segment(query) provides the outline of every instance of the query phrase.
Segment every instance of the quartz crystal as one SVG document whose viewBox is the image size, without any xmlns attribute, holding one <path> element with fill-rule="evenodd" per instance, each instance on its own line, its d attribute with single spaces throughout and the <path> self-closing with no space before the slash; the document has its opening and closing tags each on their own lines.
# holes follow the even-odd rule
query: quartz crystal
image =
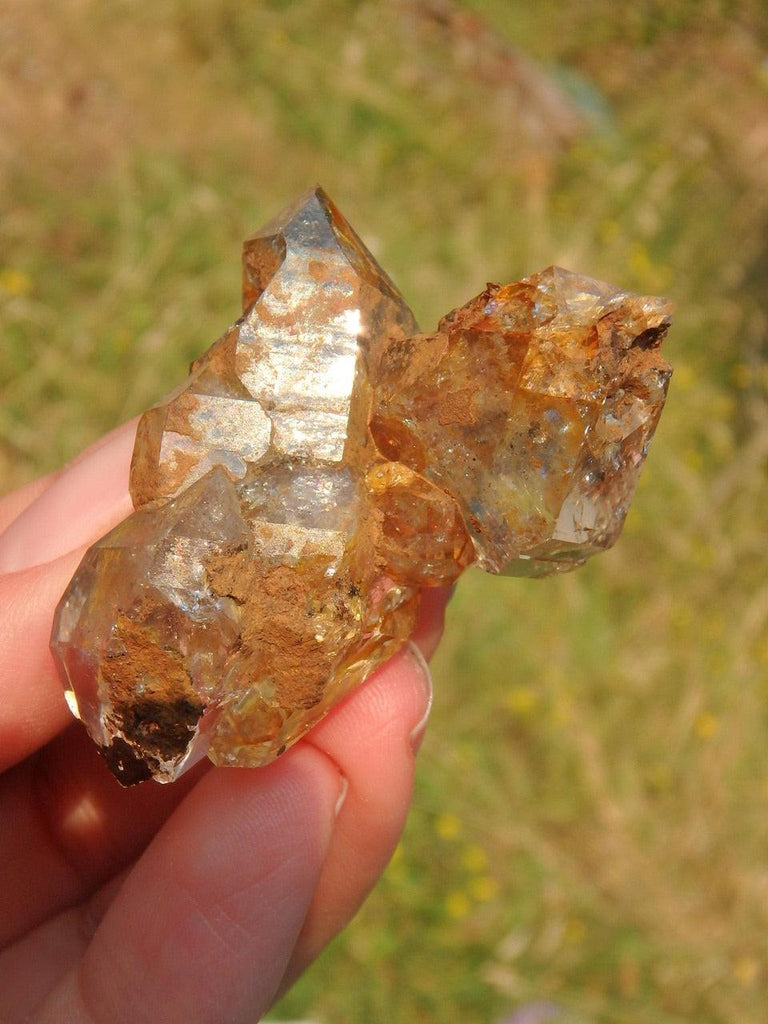
<svg viewBox="0 0 768 1024">
<path fill-rule="evenodd" d="M 243 315 L 192 367 L 186 382 L 140 420 L 129 481 L 135 512 L 88 551 L 57 609 L 51 642 L 70 704 L 124 785 L 150 778 L 170 782 L 206 754 L 216 765 L 261 765 L 277 757 L 406 640 L 415 625 L 421 587 L 450 584 L 472 563 L 493 572 L 539 576 L 573 567 L 616 540 L 664 400 L 670 371 L 657 351 L 671 319 L 665 300 L 639 297 L 554 267 L 505 287 L 494 285 L 441 321 L 435 334 L 422 335 L 398 291 L 321 188 L 314 189 L 244 244 Z"/>
<path fill-rule="evenodd" d="M 632 296 L 601 282 L 552 267 L 505 287 L 490 284 L 481 295 L 442 319 L 435 334 L 390 340 L 378 370 L 370 430 L 381 455 L 403 465 L 454 498 L 471 537 L 477 565 L 492 572 L 539 576 L 571 568 L 613 543 L 620 532 L 645 454 L 663 405 L 671 371 L 657 351 L 670 323 L 670 304 L 662 299 Z"/>
</svg>

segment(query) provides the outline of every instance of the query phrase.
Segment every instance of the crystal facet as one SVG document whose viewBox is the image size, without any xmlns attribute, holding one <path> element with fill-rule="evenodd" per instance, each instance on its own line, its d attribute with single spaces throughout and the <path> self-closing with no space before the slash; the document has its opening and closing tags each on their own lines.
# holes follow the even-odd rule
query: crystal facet
<svg viewBox="0 0 768 1024">
<path fill-rule="evenodd" d="M 669 306 L 554 267 L 505 287 L 495 285 L 441 321 L 435 334 L 421 335 L 403 298 L 323 191 L 315 188 L 244 245 L 243 315 L 193 366 L 183 385 L 140 419 L 131 472 L 134 513 L 89 550 L 57 609 L 51 643 L 73 708 L 124 785 L 150 777 L 170 782 L 205 754 L 220 765 L 259 765 L 279 755 L 406 640 L 415 624 L 421 587 L 450 584 L 472 562 L 493 572 L 538 576 L 571 568 L 614 542 L 621 528 L 671 375 L 657 350 L 669 324 Z"/>
</svg>

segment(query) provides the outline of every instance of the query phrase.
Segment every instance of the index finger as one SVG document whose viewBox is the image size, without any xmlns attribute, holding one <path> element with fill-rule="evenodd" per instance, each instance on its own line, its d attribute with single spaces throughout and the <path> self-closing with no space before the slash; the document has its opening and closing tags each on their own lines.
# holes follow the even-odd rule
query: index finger
<svg viewBox="0 0 768 1024">
<path fill-rule="evenodd" d="M 23 511 L 9 523 L 0 537 L 0 573 L 14 572 L 50 561 L 79 547 L 93 542 L 132 512 L 132 506 L 128 491 L 128 474 L 136 427 L 135 420 L 122 425 L 93 446 L 63 470 L 28 487 L 34 498 L 24 507 L 25 490 L 8 496 L 4 501 L 10 511 L 21 499 Z"/>
<path fill-rule="evenodd" d="M 38 493 L 7 496 L 5 510 L 32 494 L 32 499 L 0 536 L 0 643 L 0 772 L 21 760 L 56 735 L 71 719 L 63 697 L 63 690 L 48 646 L 54 609 L 85 552 L 86 547 L 128 515 L 132 508 L 127 486 L 129 465 L 135 430 L 135 420 L 112 432 L 58 474 L 44 479 Z"/>
<path fill-rule="evenodd" d="M 81 549 L 52 562 L 0 578 L 0 772 L 23 759 L 58 733 L 71 719 L 49 647 L 52 618 L 55 606 L 85 551 Z"/>
</svg>

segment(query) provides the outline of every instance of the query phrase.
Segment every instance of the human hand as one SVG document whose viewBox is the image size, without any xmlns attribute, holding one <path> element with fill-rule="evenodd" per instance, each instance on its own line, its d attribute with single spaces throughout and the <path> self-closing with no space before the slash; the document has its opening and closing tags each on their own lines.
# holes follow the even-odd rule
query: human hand
<svg viewBox="0 0 768 1024">
<path fill-rule="evenodd" d="M 169 787 L 150 783 L 126 791 L 114 780 L 82 727 L 71 720 L 48 646 L 53 609 L 88 545 L 132 511 L 126 481 L 136 422 L 115 430 L 68 467 L 0 500 L 0 960 L 0 1021 L 97 1022 L 248 1022 L 258 1019 L 354 914 L 388 861 L 403 826 L 412 789 L 414 757 L 429 712 L 430 686 L 426 662 L 439 640 L 447 593 L 427 591 L 414 643 L 384 666 L 279 761 L 260 769 L 213 769 L 206 761 Z"/>
</svg>

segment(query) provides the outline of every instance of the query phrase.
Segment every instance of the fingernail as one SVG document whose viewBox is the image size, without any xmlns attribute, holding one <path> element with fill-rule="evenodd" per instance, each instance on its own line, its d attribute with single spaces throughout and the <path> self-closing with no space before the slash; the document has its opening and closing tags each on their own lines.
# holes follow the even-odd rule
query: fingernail
<svg viewBox="0 0 768 1024">
<path fill-rule="evenodd" d="M 337 818 L 343 806 L 347 796 L 349 788 L 349 784 L 346 776 L 340 775 L 340 789 L 334 809 L 334 820 Z"/>
<path fill-rule="evenodd" d="M 410 656 L 419 669 L 419 676 L 422 682 L 425 694 L 426 702 L 424 713 L 412 730 L 409 736 L 409 742 L 415 755 L 418 751 L 422 742 L 430 715 L 433 701 L 433 687 L 431 673 L 427 662 L 418 646 L 414 643 L 409 641 L 408 647 Z"/>
</svg>

